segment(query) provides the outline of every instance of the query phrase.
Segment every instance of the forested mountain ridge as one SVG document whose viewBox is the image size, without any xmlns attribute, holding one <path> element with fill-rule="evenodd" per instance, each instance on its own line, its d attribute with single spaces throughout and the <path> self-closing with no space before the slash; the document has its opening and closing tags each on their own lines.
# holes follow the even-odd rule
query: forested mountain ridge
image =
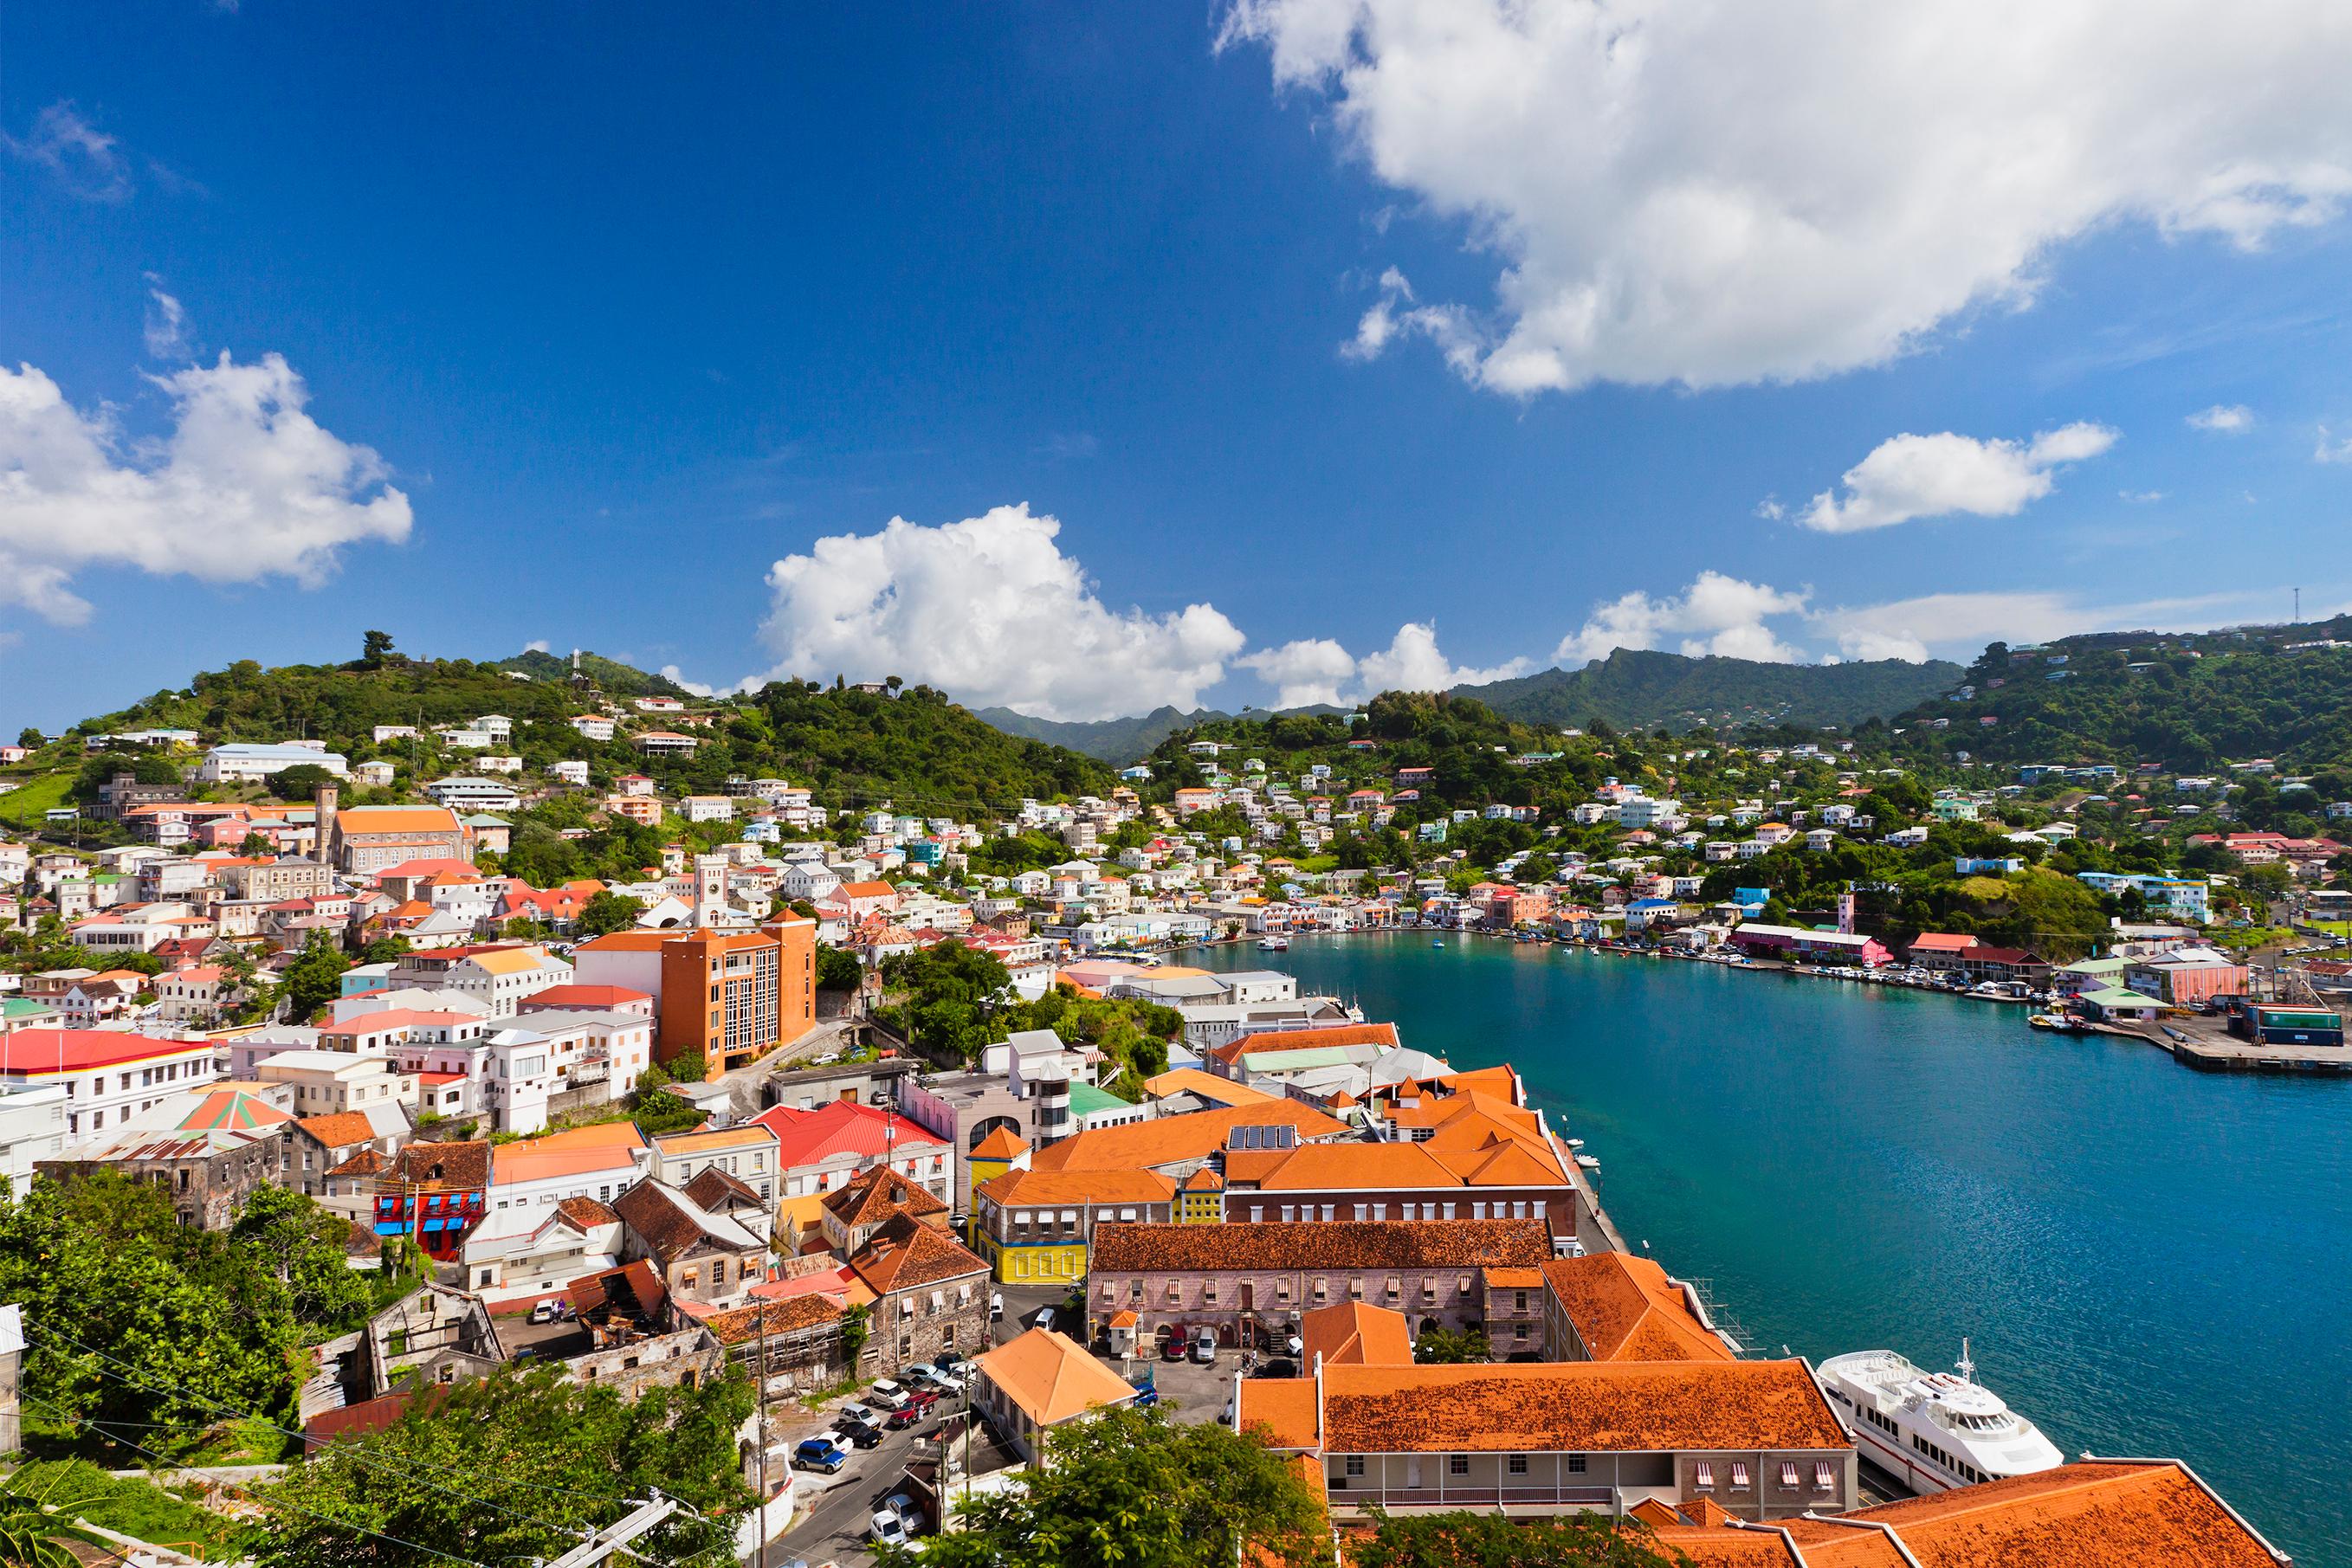
<svg viewBox="0 0 2352 1568">
<path fill-rule="evenodd" d="M 2152 762 L 2171 772 L 2201 773 L 2268 758 L 2283 771 L 2352 770 L 2352 617 L 2324 623 L 2186 634 L 2104 633 L 2015 649 L 1996 642 L 1941 695 L 1893 718 L 1897 749 L 1920 755 L 1962 747 L 1979 760 L 2006 765 L 2109 763 L 2124 768 Z"/>
<path fill-rule="evenodd" d="M 1962 679 L 1961 666 L 1938 660 L 1916 664 L 1889 660 L 1829 664 L 1795 664 L 1621 649 L 1574 672 L 1559 669 L 1456 690 L 1514 719 L 1559 728 L 1588 727 L 1597 719 L 1621 728 L 1729 729 L 1787 725 L 1797 728 L 1848 727 L 1874 716 L 1885 718 L 1948 690 Z"/>
<path fill-rule="evenodd" d="M 400 768 L 399 794 L 443 774 L 466 772 L 476 752 L 449 745 L 434 731 L 495 713 L 510 718 L 513 730 L 498 748 L 523 758 L 522 788 L 532 788 L 555 760 L 585 759 L 598 786 L 625 772 L 644 771 L 677 794 L 723 792 L 730 777 L 781 777 L 813 787 L 825 805 L 865 808 L 887 802 L 912 814 L 995 817 L 1017 810 L 1021 800 L 1108 793 L 1117 779 L 1102 762 L 1060 747 L 1001 733 L 930 687 L 914 686 L 875 692 L 785 680 L 751 694 L 698 700 L 661 676 L 587 653 L 575 682 L 568 660 L 537 653 L 499 662 L 407 658 L 390 650 L 388 638 L 351 664 L 266 667 L 250 660 L 194 676 L 185 688 L 165 689 L 116 712 L 87 719 L 8 771 L 20 784 L 52 774 L 91 771 L 89 737 L 147 729 L 194 730 L 205 744 L 316 739 L 353 762 L 380 757 Z M 646 728 L 681 728 L 700 742 L 688 756 L 641 756 L 633 735 Z M 610 711 L 623 721 L 614 739 L 595 742 L 575 732 L 570 718 Z M 632 704 L 639 696 L 671 695 L 685 701 L 688 715 L 639 714 Z M 413 726 L 418 733 L 375 739 L 376 729 Z"/>
</svg>

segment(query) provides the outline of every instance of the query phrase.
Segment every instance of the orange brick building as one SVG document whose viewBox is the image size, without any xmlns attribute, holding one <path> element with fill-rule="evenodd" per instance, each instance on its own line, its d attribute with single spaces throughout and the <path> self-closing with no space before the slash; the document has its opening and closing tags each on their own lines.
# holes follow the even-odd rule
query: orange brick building
<svg viewBox="0 0 2352 1568">
<path fill-rule="evenodd" d="M 715 1072 L 743 1065 L 782 1042 L 796 1040 L 815 1024 L 815 923 L 796 918 L 769 923 L 751 932 L 724 932 L 708 929 L 615 932 L 575 950 L 575 972 L 582 983 L 622 985 L 655 997 L 657 1059 L 666 1063 L 689 1054 L 700 1054 Z"/>
</svg>

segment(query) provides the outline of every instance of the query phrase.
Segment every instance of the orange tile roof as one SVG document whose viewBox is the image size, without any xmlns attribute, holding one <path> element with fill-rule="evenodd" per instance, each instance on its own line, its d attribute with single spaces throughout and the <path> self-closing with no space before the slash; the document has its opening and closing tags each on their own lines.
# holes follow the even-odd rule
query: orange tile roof
<svg viewBox="0 0 2352 1568">
<path fill-rule="evenodd" d="M 1306 1223 L 1148 1224 L 1118 1222 L 1097 1228 L 1089 1266 L 1094 1272 L 1167 1270 L 1199 1272 L 1242 1270 L 1393 1268 L 1482 1268 L 1496 1264 L 1538 1267 L 1553 1255 L 1548 1226 L 1542 1219 L 1520 1218 L 1442 1221 L 1339 1221 Z"/>
<path fill-rule="evenodd" d="M 1234 1127 L 1291 1125 L 1300 1140 L 1339 1136 L 1347 1132 L 1346 1125 L 1299 1102 L 1270 1099 L 1265 1102 L 1229 1106 L 1083 1132 L 1035 1151 L 1032 1164 L 1040 1170 L 1128 1170 L 1204 1160 L 1223 1147 Z"/>
<path fill-rule="evenodd" d="M 1027 1151 L 1029 1145 L 1009 1127 L 1000 1126 L 987 1134 L 970 1150 L 966 1159 L 984 1161 L 1010 1160 Z"/>
<path fill-rule="evenodd" d="M 2121 1564 L 2162 1564 L 2166 1568 L 2276 1568 L 2286 1561 L 2177 1461 L 2093 1461 L 1856 1511 L 1843 1518 L 1890 1528 L 1917 1568 L 2113 1568 Z M 1907 1561 L 1884 1531 L 1818 1520 L 1780 1521 L 1811 1568 L 1903 1568 Z M 1659 1531 L 1659 1542 L 1680 1552 L 1698 1568 L 1723 1568 L 1762 1560 L 1741 1554 L 1756 1533 L 1722 1529 L 1671 1528 Z"/>
<path fill-rule="evenodd" d="M 1300 1334 L 1303 1343 L 1302 1368 L 1312 1369 L 1319 1360 L 1326 1368 L 1341 1364 L 1406 1365 L 1412 1364 L 1412 1343 L 1403 1314 L 1385 1308 L 1350 1301 L 1309 1311 L 1300 1319 Z"/>
<path fill-rule="evenodd" d="M 976 1358 L 981 1372 L 1038 1427 L 1049 1427 L 1075 1417 L 1093 1408 L 1132 1401 L 1137 1390 L 1101 1364 L 1083 1347 L 1053 1330 L 1034 1328 Z"/>
<path fill-rule="evenodd" d="M 1513 1145 L 1470 1158 L 1459 1154 L 1442 1157 L 1420 1143 L 1387 1144 L 1316 1144 L 1278 1155 L 1261 1167 L 1256 1160 L 1246 1162 L 1261 1190 L 1265 1192 L 1359 1190 L 1433 1190 L 1565 1184 L 1564 1176 L 1537 1174 Z M 1228 1184 L 1243 1180 L 1245 1165 L 1237 1158 L 1227 1162 Z"/>
<path fill-rule="evenodd" d="M 362 1113 L 347 1112 L 299 1118 L 296 1128 L 324 1147 L 332 1148 L 372 1143 L 377 1135 L 368 1117 Z"/>
<path fill-rule="evenodd" d="M 394 806 L 352 807 L 341 810 L 337 816 L 338 830 L 344 835 L 390 833 L 457 833 L 459 822 L 453 810 L 444 807 L 413 805 Z"/>
<path fill-rule="evenodd" d="M 987 1274 L 990 1265 L 943 1231 L 902 1212 L 887 1221 L 849 1261 L 859 1279 L 878 1294 L 936 1285 L 950 1280 Z"/>
<path fill-rule="evenodd" d="M 1544 1281 L 1594 1361 L 1728 1361 L 1734 1354 L 1692 1313 L 1682 1292 L 1655 1261 L 1618 1251 L 1548 1261 L 1541 1267 Z"/>
<path fill-rule="evenodd" d="M 1280 1096 L 1193 1068 L 1173 1068 L 1144 1082 L 1146 1094 L 1157 1099 L 1188 1092 L 1222 1104 L 1234 1104 L 1276 1099 Z"/>
<path fill-rule="evenodd" d="M 1325 1452 L 1386 1453 L 1447 1451 L 1629 1452 L 1775 1450 L 1844 1453 L 1853 1448 L 1834 1413 L 1801 1360 L 1717 1363 L 1546 1363 L 1409 1366 L 1342 1366 L 1325 1369 L 1321 1441 L 1295 1426 L 1276 1428 L 1281 1448 L 1320 1447 Z M 1248 1380 L 1243 1384 L 1244 1427 L 1257 1415 L 1252 1390 L 1276 1380 Z"/>
<path fill-rule="evenodd" d="M 492 1183 L 502 1186 L 600 1171 L 632 1171 L 646 1143 L 635 1124 L 625 1122 L 572 1129 L 492 1147 Z"/>
<path fill-rule="evenodd" d="M 1177 1185 L 1170 1178 L 1150 1171 L 1113 1170 L 1052 1171 L 1011 1170 L 982 1184 L 973 1194 L 1003 1207 L 1103 1205 L 1163 1203 L 1172 1200 Z"/>
<path fill-rule="evenodd" d="M 1223 1045 L 1213 1048 L 1211 1053 L 1219 1061 L 1231 1065 L 1244 1054 L 1355 1045 L 1371 1045 L 1395 1050 L 1400 1042 L 1394 1023 L 1381 1022 L 1244 1034 Z"/>
<path fill-rule="evenodd" d="M 773 1132 L 765 1125 L 752 1121 L 733 1127 L 702 1132 L 685 1132 L 657 1135 L 653 1142 L 663 1155 L 670 1156 L 727 1147 L 748 1147 L 756 1145 L 773 1145 L 776 1141 Z"/>
</svg>

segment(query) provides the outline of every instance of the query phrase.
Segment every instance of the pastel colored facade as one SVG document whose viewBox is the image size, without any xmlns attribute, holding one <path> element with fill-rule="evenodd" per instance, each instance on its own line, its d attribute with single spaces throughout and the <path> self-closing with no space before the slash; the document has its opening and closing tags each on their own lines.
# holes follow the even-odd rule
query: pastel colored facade
<svg viewBox="0 0 2352 1568">
<path fill-rule="evenodd" d="M 1893 962 L 1893 954 L 1874 937 L 1772 925 L 1742 924 L 1732 932 L 1730 942 L 1745 952 L 1778 958 L 1802 957 L 1822 962 L 1874 967 Z"/>
<path fill-rule="evenodd" d="M 952 1145 L 890 1111 L 844 1098 L 804 1110 L 779 1105 L 762 1112 L 751 1121 L 771 1130 L 777 1138 L 782 1197 L 819 1195 L 839 1188 L 866 1170 L 884 1165 L 945 1203 L 956 1187 Z"/>
<path fill-rule="evenodd" d="M 714 1071 L 739 1067 L 807 1032 L 815 1023 L 815 925 L 806 919 L 771 922 L 751 933 L 709 930 L 620 932 L 584 944 L 574 951 L 575 977 L 581 983 L 625 987 L 653 996 L 659 1023 L 656 1049 L 665 1063 L 688 1055 L 701 1055 Z"/>
<path fill-rule="evenodd" d="M 472 836 L 455 811 L 446 806 L 394 805 L 340 808 L 338 789 L 331 786 L 321 786 L 314 807 L 319 860 L 346 873 L 367 875 L 410 860 L 443 858 L 471 862 Z"/>
<path fill-rule="evenodd" d="M 1554 1257 L 1550 1233 L 1542 1222 L 1531 1218 L 1430 1223 L 1396 1221 L 1280 1226 L 1108 1223 L 1095 1229 L 1087 1286 L 1089 1332 L 1105 1332 L 1115 1316 L 1132 1314 L 1136 1341 L 1143 1346 L 1209 1329 L 1225 1344 L 1276 1345 L 1317 1309 L 1350 1302 L 1384 1307 L 1407 1316 L 1413 1332 L 1485 1330 L 1497 1355 L 1542 1351 L 1539 1268 Z M 1490 1271 L 1506 1277 L 1500 1286 L 1490 1283 Z"/>
<path fill-rule="evenodd" d="M 1330 1512 L 1343 1524 L 1381 1508 L 1391 1513 L 1484 1510 L 1526 1519 L 1586 1511 L 1622 1515 L 1647 1502 L 1680 1508 L 1705 1499 L 1734 1516 L 1759 1521 L 1842 1511 L 1857 1500 L 1857 1452 L 1804 1363 L 1791 1360 L 1718 1363 L 1516 1363 L 1457 1365 L 1327 1364 L 1301 1379 L 1245 1379 L 1239 1385 L 1239 1427 L 1262 1427 L 1273 1448 L 1309 1456 L 1323 1474 Z"/>
<path fill-rule="evenodd" d="M 1015 1169 L 973 1189 L 973 1235 L 996 1280 L 1005 1283 L 1074 1282 L 1087 1276 L 1090 1238 L 1097 1222 L 1169 1224 L 1174 1219 L 1178 1182 L 1156 1172 L 1129 1170 L 1041 1171 Z"/>
</svg>

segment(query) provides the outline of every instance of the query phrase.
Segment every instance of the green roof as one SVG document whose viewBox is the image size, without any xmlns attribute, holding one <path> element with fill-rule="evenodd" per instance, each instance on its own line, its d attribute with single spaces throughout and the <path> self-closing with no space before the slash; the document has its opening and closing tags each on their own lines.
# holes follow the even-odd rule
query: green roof
<svg viewBox="0 0 2352 1568">
<path fill-rule="evenodd" d="M 2107 988 L 2084 994 L 2079 999 L 2106 1008 L 2136 1007 L 2159 1009 L 2164 1005 L 2159 1001 L 2137 991 L 2116 988 Z"/>
<path fill-rule="evenodd" d="M 2103 958 L 2094 957 L 2081 960 L 2064 967 L 2063 972 L 2085 975 L 2112 975 L 2120 973 L 2128 967 L 2128 961 L 2119 958 Z"/>
<path fill-rule="evenodd" d="M 1069 1091 L 1069 1107 L 1073 1117 L 1081 1117 L 1107 1110 L 1132 1108 L 1130 1103 L 1095 1085 L 1073 1082 Z"/>
<path fill-rule="evenodd" d="M 1244 1053 L 1242 1063 L 1250 1071 L 1291 1071 L 1327 1067 L 1349 1065 L 1356 1058 L 1344 1047 L 1310 1047 L 1289 1050 Z"/>
<path fill-rule="evenodd" d="M 49 1005 L 39 1001 L 19 998 L 0 998 L 0 1016 L 12 1018 L 38 1016 L 55 1011 Z"/>
</svg>

